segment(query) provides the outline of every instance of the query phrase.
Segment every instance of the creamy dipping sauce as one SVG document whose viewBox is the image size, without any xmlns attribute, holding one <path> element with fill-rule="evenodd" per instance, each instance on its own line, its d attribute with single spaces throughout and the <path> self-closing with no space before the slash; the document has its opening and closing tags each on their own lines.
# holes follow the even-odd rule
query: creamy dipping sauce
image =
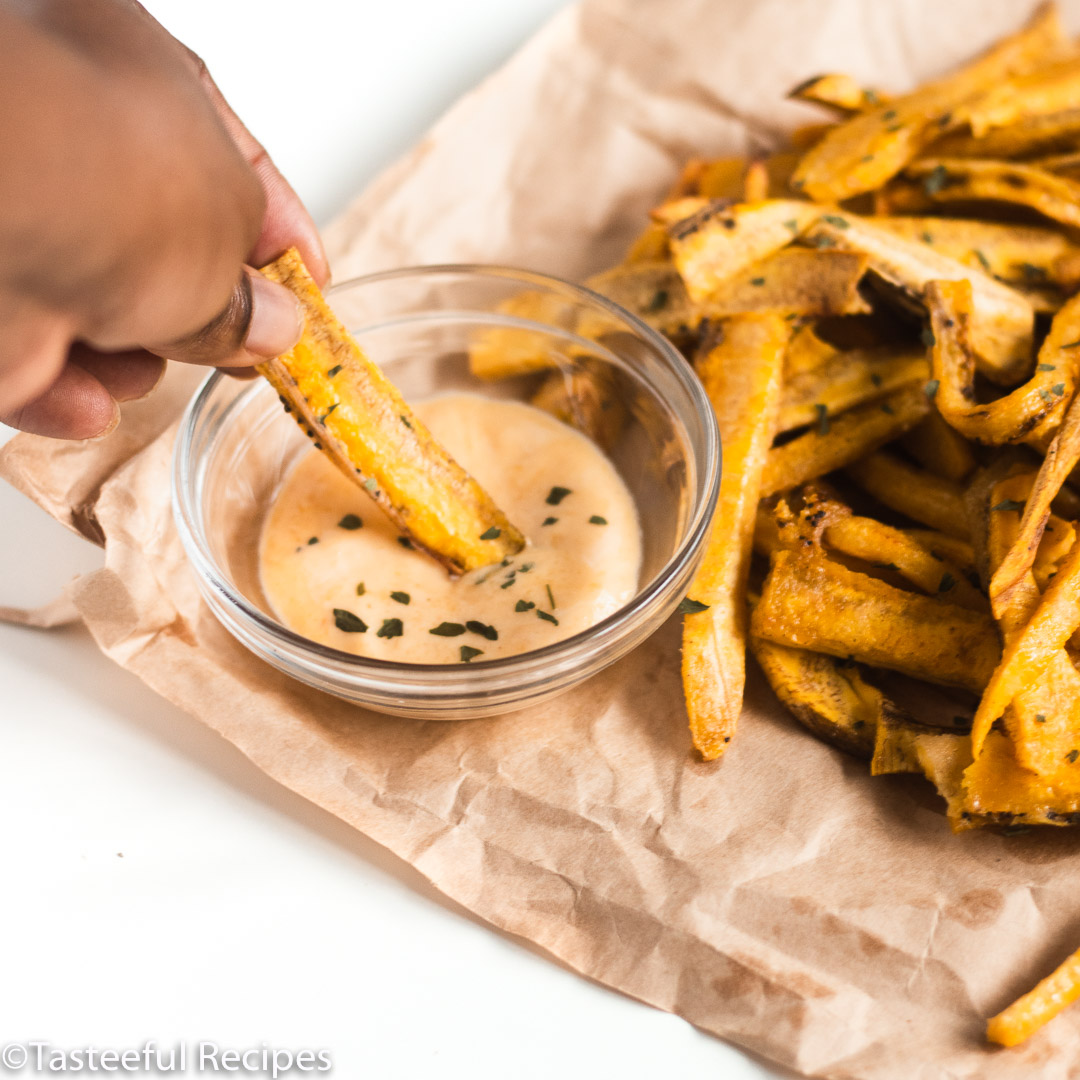
<svg viewBox="0 0 1080 1080">
<path fill-rule="evenodd" d="M 433 664 L 487 660 L 537 649 L 592 627 L 631 599 L 637 590 L 641 559 L 640 528 L 633 499 L 611 463 L 589 439 L 536 407 L 463 393 L 437 397 L 415 406 L 415 412 L 459 463 L 478 480 L 530 542 L 516 558 L 453 580 L 437 562 L 413 548 L 366 495 L 317 450 L 306 454 L 290 472 L 268 516 L 261 541 L 260 566 L 263 590 L 284 626 L 314 641 L 368 657 Z"/>
</svg>

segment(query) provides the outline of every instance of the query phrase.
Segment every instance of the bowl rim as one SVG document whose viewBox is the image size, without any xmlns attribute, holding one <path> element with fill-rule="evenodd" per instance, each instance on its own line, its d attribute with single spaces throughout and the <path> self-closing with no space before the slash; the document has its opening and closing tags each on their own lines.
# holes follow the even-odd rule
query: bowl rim
<svg viewBox="0 0 1080 1080">
<path fill-rule="evenodd" d="M 639 615 L 696 556 L 707 539 L 719 494 L 722 447 L 714 409 L 692 366 L 668 340 L 633 313 L 591 289 L 551 274 L 498 264 L 448 263 L 400 267 L 349 278 L 331 285 L 325 292 L 330 302 L 337 291 L 403 278 L 456 274 L 523 281 L 566 290 L 621 319 L 663 357 L 688 392 L 703 427 L 703 496 L 698 502 L 681 544 L 645 586 L 605 619 L 573 635 L 537 649 L 482 661 L 427 664 L 367 657 L 328 646 L 299 634 L 256 607 L 219 572 L 215 558 L 205 549 L 191 520 L 198 520 L 190 503 L 197 464 L 190 459 L 194 427 L 216 388 L 229 376 L 221 370 L 212 371 L 199 385 L 181 416 L 172 454 L 171 480 L 173 515 L 185 554 L 205 583 L 228 602 L 235 612 L 273 638 L 317 660 L 348 669 L 350 675 L 383 681 L 390 673 L 427 682 L 431 676 L 473 674 L 493 677 L 513 672 L 526 674 L 537 668 L 552 673 L 574 658 L 585 645 L 599 650 L 620 640 Z M 226 407 L 227 412 L 260 388 L 257 382 L 242 387 Z"/>
</svg>

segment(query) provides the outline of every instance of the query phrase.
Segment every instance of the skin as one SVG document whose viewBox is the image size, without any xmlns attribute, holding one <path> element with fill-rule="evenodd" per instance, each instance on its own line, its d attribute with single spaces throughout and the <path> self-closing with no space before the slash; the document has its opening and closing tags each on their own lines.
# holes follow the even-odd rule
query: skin
<svg viewBox="0 0 1080 1080">
<path fill-rule="evenodd" d="M 160 27 L 134 0 L 0 0 L 0 207 L 0 421 L 38 434 L 73 439 L 100 437 L 119 423 L 118 403 L 144 397 L 159 383 L 168 359 L 218 366 L 243 375 L 257 362 L 288 350 L 300 334 L 300 312 L 290 292 L 253 271 L 295 244 L 320 287 L 330 276 L 312 219 L 266 153 L 228 106 L 199 59 Z"/>
</svg>

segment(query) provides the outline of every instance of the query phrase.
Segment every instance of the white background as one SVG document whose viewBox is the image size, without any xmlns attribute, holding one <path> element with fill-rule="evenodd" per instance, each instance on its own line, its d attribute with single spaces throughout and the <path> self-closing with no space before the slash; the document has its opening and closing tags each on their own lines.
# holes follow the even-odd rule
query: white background
<svg viewBox="0 0 1080 1080">
<path fill-rule="evenodd" d="M 144 1041 L 215 1040 L 223 1045 L 327 1048 L 340 1078 L 589 1078 L 754 1078 L 776 1075 L 683 1022 L 584 980 L 520 941 L 493 931 L 435 893 L 416 872 L 333 818 L 265 778 L 235 750 L 104 659 L 80 629 L 42 632 L 0 626 L 0 1041 L 44 1039 L 61 1046 L 134 1046 Z M 444 108 L 503 61 L 563 0 L 145 0 L 151 11 L 206 59 L 223 90 L 324 225 L 373 176 L 413 142 Z M 98 556 L 5 486 L 0 491 L 0 604 L 39 603 L 76 570 L 96 566 Z M 269 75 L 287 66 L 298 74 L 308 94 L 289 97 Z"/>
</svg>

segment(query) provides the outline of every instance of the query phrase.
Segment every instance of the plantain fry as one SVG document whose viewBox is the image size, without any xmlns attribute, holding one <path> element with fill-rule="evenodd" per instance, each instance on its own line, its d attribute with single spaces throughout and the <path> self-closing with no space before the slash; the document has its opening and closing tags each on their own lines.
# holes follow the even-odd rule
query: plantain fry
<svg viewBox="0 0 1080 1080">
<path fill-rule="evenodd" d="M 590 288 L 625 308 L 661 333 L 670 336 L 698 327 L 704 316 L 702 310 L 691 303 L 681 280 L 672 263 L 667 260 L 643 261 L 631 264 L 623 264 L 587 279 L 586 283 Z M 604 328 L 587 326 L 578 329 L 583 336 L 594 337 Z"/>
<path fill-rule="evenodd" d="M 1029 1038 L 1080 997 L 1080 949 L 1071 955 L 1048 976 L 1040 981 L 1037 985 L 987 1022 L 986 1035 L 988 1040 L 1006 1047 L 1016 1046 Z"/>
<path fill-rule="evenodd" d="M 971 542 L 932 529 L 906 528 L 902 531 L 929 551 L 936 557 L 954 563 L 966 572 L 975 569 L 975 555 Z"/>
<path fill-rule="evenodd" d="M 786 246 L 811 224 L 821 211 L 810 203 L 787 199 L 732 204 L 718 200 L 709 202 L 694 214 L 669 225 L 668 230 L 672 257 L 692 300 L 699 303 L 705 301 L 723 284 L 751 265 Z"/>
<path fill-rule="evenodd" d="M 744 157 L 729 157 L 711 160 L 691 159 L 684 167 L 676 183 L 669 193 L 669 201 L 689 196 L 710 199 L 739 199 L 743 196 L 746 161 Z"/>
<path fill-rule="evenodd" d="M 893 570 L 927 595 L 947 597 L 951 602 L 972 610 L 987 611 L 988 601 L 965 577 L 960 567 L 935 554 L 904 532 L 871 518 L 852 516 L 829 525 L 823 533 L 824 542 L 829 548 L 877 567 Z"/>
<path fill-rule="evenodd" d="M 1055 8 L 1044 4 L 1021 32 L 1001 40 L 984 54 L 955 73 L 857 115 L 836 127 L 808 150 L 795 172 L 793 184 L 816 202 L 837 202 L 877 188 L 907 165 L 922 148 L 947 129 L 953 121 L 953 112 L 965 101 L 1006 79 L 1035 69 L 1065 51 L 1065 42 Z"/>
<path fill-rule="evenodd" d="M 935 280 L 964 280 L 970 282 L 974 297 L 974 311 L 970 321 L 972 337 L 981 372 L 995 382 L 1008 385 L 1024 375 L 1030 364 L 1034 318 L 1034 310 L 1029 300 L 1015 290 L 980 271 L 969 268 L 921 242 L 906 240 L 854 214 L 823 215 L 807 230 L 806 239 L 810 243 L 825 241 L 833 248 L 860 253 L 868 257 L 870 270 L 920 308 L 924 305 L 926 285 Z"/>
<path fill-rule="evenodd" d="M 970 539 L 970 527 L 959 483 L 916 467 L 885 451 L 879 451 L 847 465 L 847 472 L 861 487 L 882 503 L 918 522 L 962 540 Z"/>
<path fill-rule="evenodd" d="M 1001 652 L 998 636 L 989 613 L 970 610 L 941 599 L 909 592 L 851 570 L 813 550 L 805 551 L 780 550 L 773 555 L 771 568 L 751 622 L 751 633 L 782 645 L 804 648 L 901 672 L 933 683 L 981 691 L 991 676 Z"/>
<path fill-rule="evenodd" d="M 977 460 L 967 441 L 945 421 L 938 409 L 934 407 L 920 423 L 900 439 L 901 445 L 918 463 L 931 472 L 957 482 L 962 481 L 977 467 Z"/>
<path fill-rule="evenodd" d="M 857 666 L 816 652 L 793 648 L 751 636 L 749 643 L 752 652 L 777 697 L 800 723 L 818 737 L 855 756 L 869 758 L 872 753 L 876 729 L 882 718 L 891 714 L 896 708 L 882 692 L 864 680 Z"/>
<path fill-rule="evenodd" d="M 707 609 L 684 615 L 682 673 L 693 744 L 707 761 L 719 757 L 733 737 L 741 708 L 745 678 L 746 620 L 746 588 L 761 478 L 779 407 L 785 346 L 791 329 L 779 314 L 738 316 L 724 322 L 722 340 L 699 361 L 698 370 L 718 419 L 726 462 L 706 552 L 689 590 L 689 597 Z"/>
<path fill-rule="evenodd" d="M 921 386 L 908 385 L 887 396 L 878 403 L 871 403 L 854 408 L 770 451 L 762 484 L 762 495 L 766 496 L 852 464 L 914 426 L 928 413 L 930 404 Z"/>
<path fill-rule="evenodd" d="M 1072 149 L 1080 138 L 1080 109 L 1071 109 L 1052 114 L 1027 117 L 1010 126 L 991 130 L 981 137 L 975 137 L 968 131 L 961 129 L 945 135 L 926 148 L 926 156 L 955 158 L 966 157 L 993 159 L 1027 158 L 1037 155 Z"/>
<path fill-rule="evenodd" d="M 841 352 L 834 350 L 829 358 L 815 367 L 792 373 L 788 362 L 782 402 L 777 430 L 782 432 L 821 420 L 822 415 L 832 417 L 849 409 L 881 398 L 904 386 L 915 383 L 924 384 L 929 376 L 929 367 L 922 349 L 884 347 L 880 348 Z M 798 338 L 813 336 L 805 330 Z"/>
<path fill-rule="evenodd" d="M 397 527 L 455 575 L 486 566 L 521 551 L 526 541 L 476 481 L 436 442 L 385 375 L 370 361 L 330 309 L 294 247 L 261 270 L 271 280 L 288 287 L 299 301 L 304 315 L 304 335 L 287 353 L 258 365 L 259 372 L 271 383 L 299 424 L 343 473 L 363 488 Z"/>
<path fill-rule="evenodd" d="M 890 101 L 889 97 L 876 91 L 865 88 L 847 74 L 826 74 L 809 78 L 788 92 L 787 98 L 826 107 L 843 117 L 856 114 Z"/>
<path fill-rule="evenodd" d="M 1080 461 L 1080 405 L 1075 397 L 1068 409 L 1039 469 L 1034 487 L 1025 503 L 1015 542 L 1002 559 L 993 574 L 989 590 L 992 602 L 1002 600 L 1017 586 L 1032 567 L 1051 511 L 1051 504 L 1072 471 Z"/>
<path fill-rule="evenodd" d="M 939 281 L 928 284 L 926 295 L 934 341 L 931 352 L 937 409 L 953 428 L 975 443 L 986 445 L 1015 443 L 1056 430 L 1076 388 L 1080 349 L 1064 347 L 1080 338 L 1080 298 L 1072 299 L 1060 309 L 1038 354 L 1038 363 L 1030 379 L 1006 396 L 984 403 L 975 403 L 975 351 L 971 341 L 972 291 L 968 281 Z"/>
<path fill-rule="evenodd" d="M 978 139 L 993 130 L 1009 127 L 1020 121 L 1042 116 L 1050 116 L 1080 108 L 1080 59 L 1074 54 L 1056 63 L 1048 65 L 1001 82 L 959 108 L 955 116 L 958 121 L 967 123 L 974 137 Z"/>
<path fill-rule="evenodd" d="M 977 758 L 991 726 L 1021 691 L 1038 681 L 1053 658 L 1080 626 L 1080 607 L 1074 598 L 1080 583 L 1080 544 L 1074 543 L 1058 574 L 1052 579 L 1022 629 L 1007 641 L 1001 660 L 983 695 L 975 715 L 972 731 L 973 753 Z"/>
<path fill-rule="evenodd" d="M 1027 207 L 1045 217 L 1071 228 L 1080 228 L 1080 183 L 1044 169 L 1021 163 L 979 159 L 940 158 L 919 160 L 907 167 L 903 176 L 916 186 L 916 195 L 932 204 L 936 203 L 993 201 Z"/>
<path fill-rule="evenodd" d="M 720 318 L 751 311 L 779 311 L 791 316 L 809 316 L 818 317 L 867 313 L 871 310 L 857 289 L 868 265 L 865 257 L 851 253 L 785 248 L 765 259 L 748 267 L 719 285 L 700 306 L 701 312 L 710 318 Z"/>
<path fill-rule="evenodd" d="M 1072 279 L 1058 277 L 1059 261 L 1067 257 L 1080 255 L 1080 247 L 1054 228 L 977 220 L 914 216 L 910 217 L 876 217 L 869 220 L 877 228 L 911 242 L 920 242 L 971 269 L 982 271 L 1019 289 L 1027 289 L 1045 286 L 1068 286 Z"/>
</svg>

